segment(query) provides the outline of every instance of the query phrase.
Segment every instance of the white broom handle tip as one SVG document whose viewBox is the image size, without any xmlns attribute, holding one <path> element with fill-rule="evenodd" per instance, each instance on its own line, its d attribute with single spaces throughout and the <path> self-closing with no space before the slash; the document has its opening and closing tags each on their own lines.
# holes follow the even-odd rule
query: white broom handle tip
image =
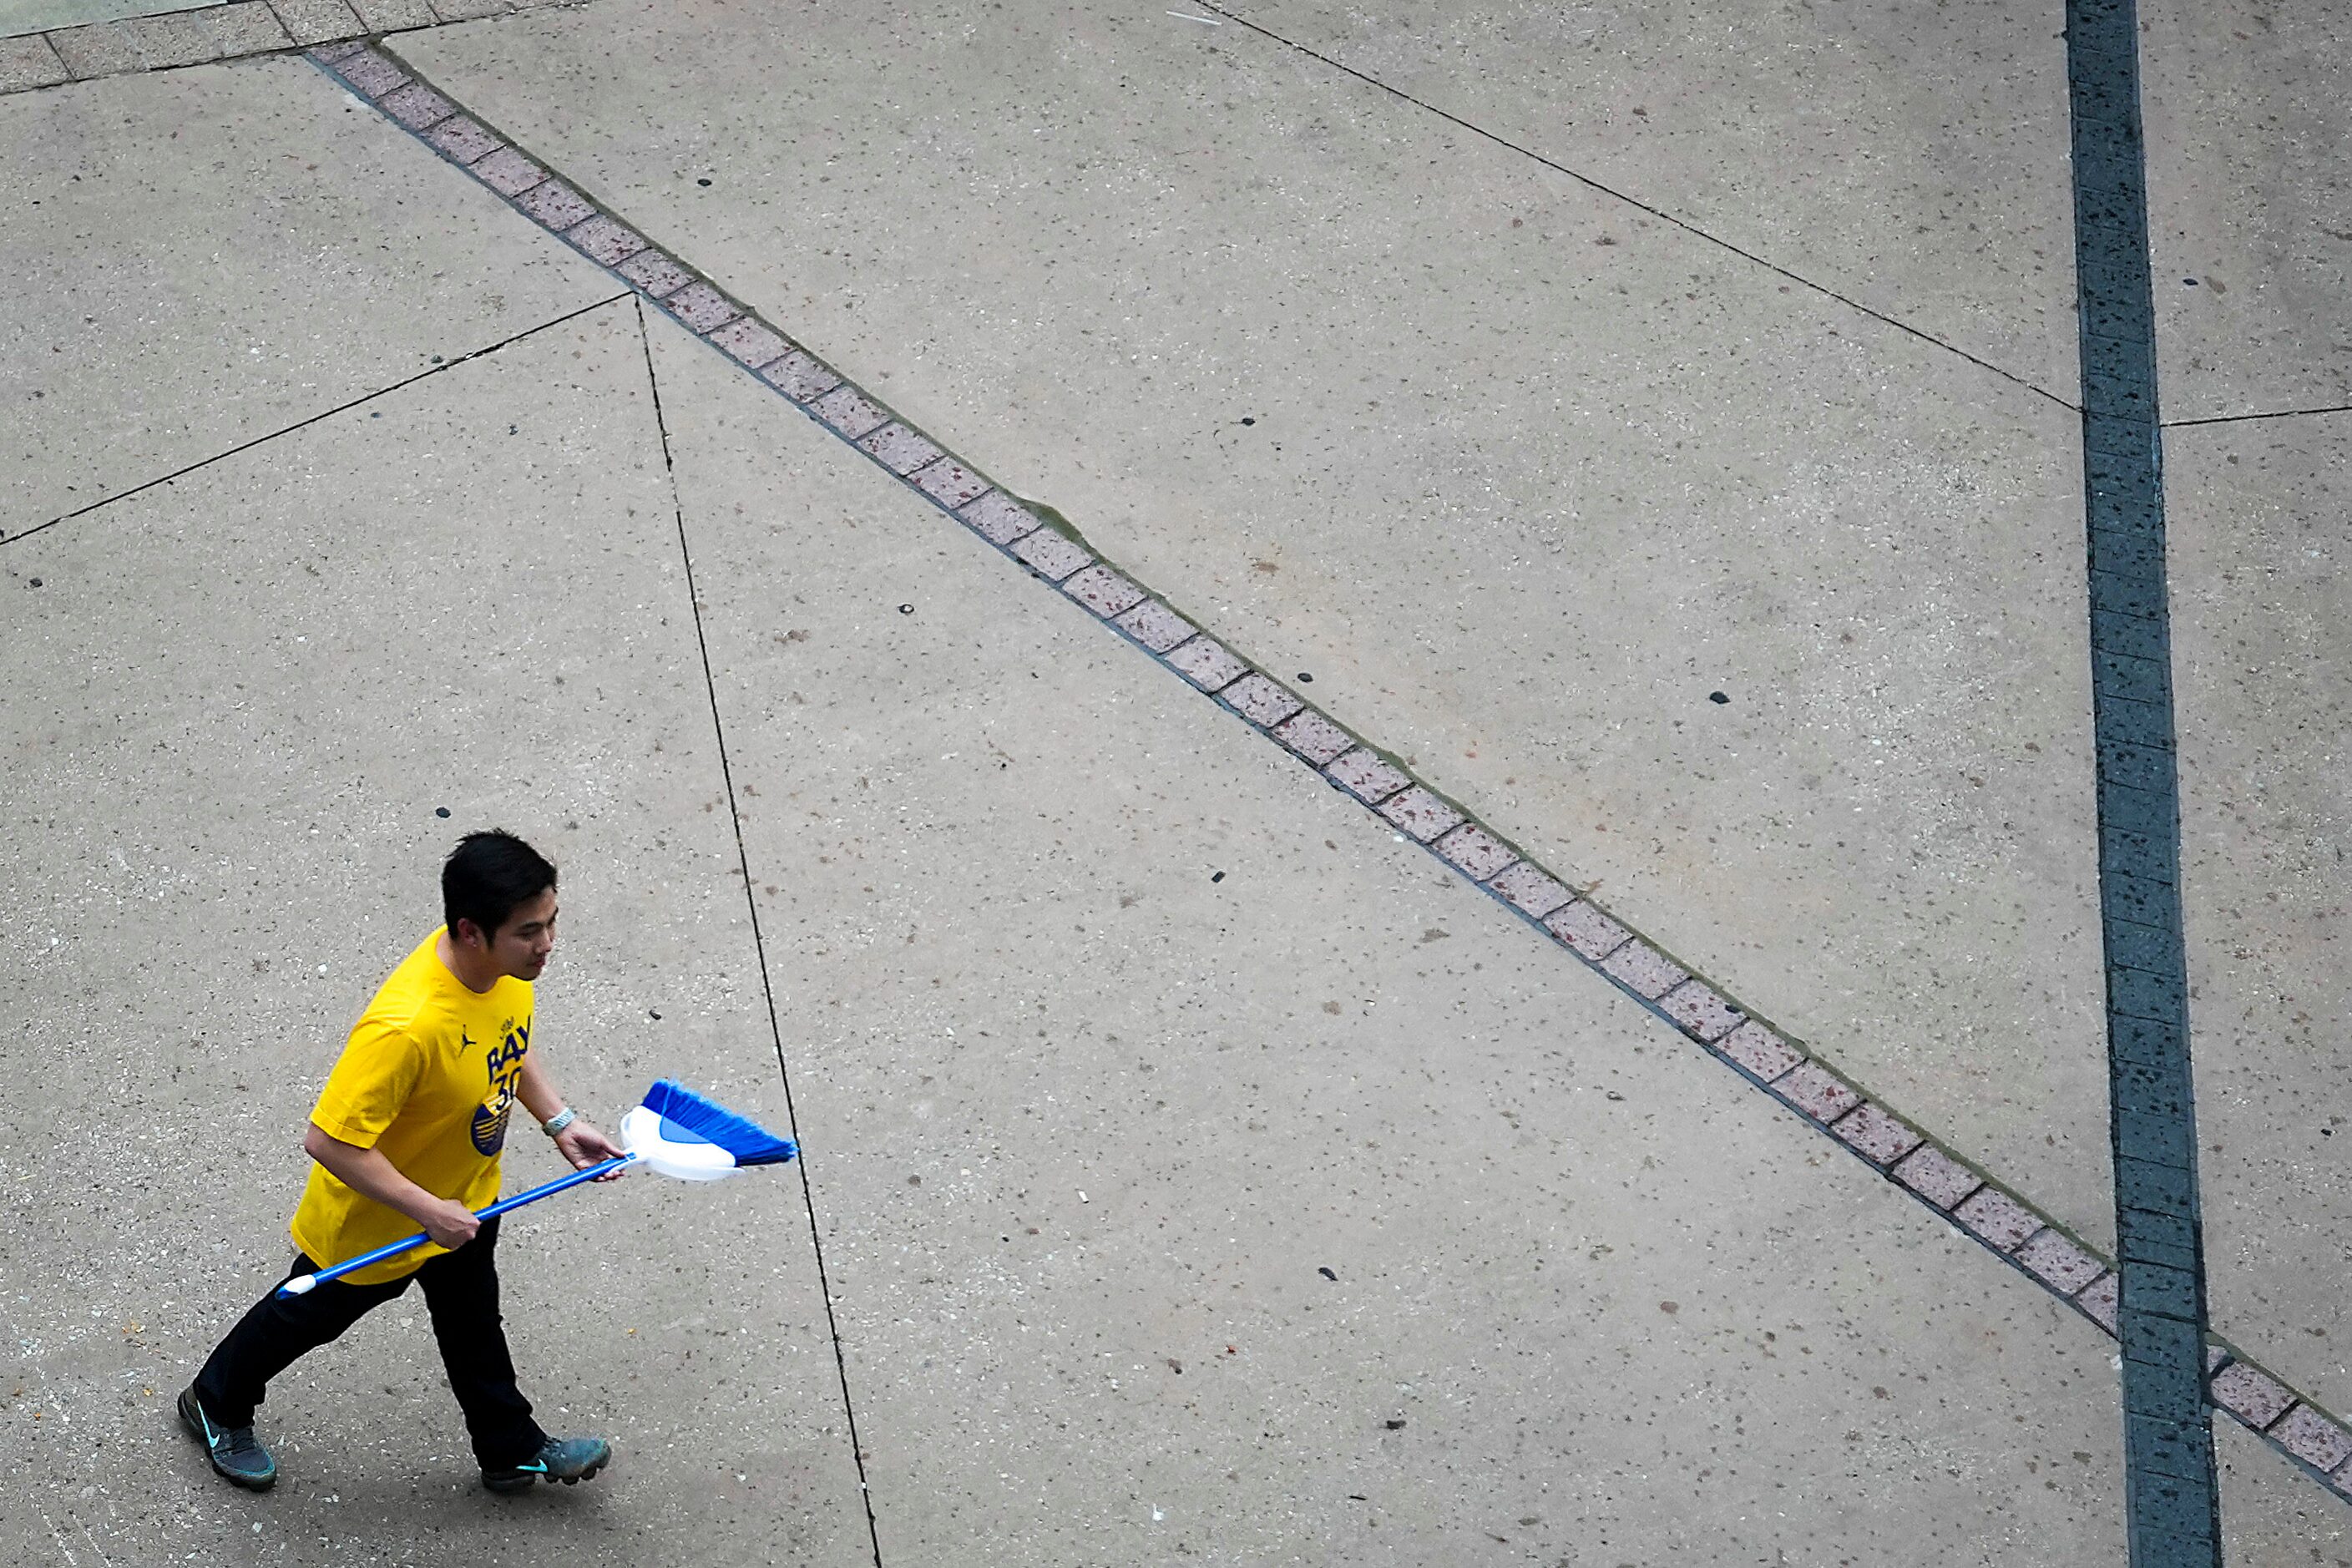
<svg viewBox="0 0 2352 1568">
<path fill-rule="evenodd" d="M 291 1279 L 281 1288 L 284 1293 L 290 1296 L 299 1296 L 309 1293 L 316 1287 L 318 1280 L 315 1273 Z"/>
</svg>

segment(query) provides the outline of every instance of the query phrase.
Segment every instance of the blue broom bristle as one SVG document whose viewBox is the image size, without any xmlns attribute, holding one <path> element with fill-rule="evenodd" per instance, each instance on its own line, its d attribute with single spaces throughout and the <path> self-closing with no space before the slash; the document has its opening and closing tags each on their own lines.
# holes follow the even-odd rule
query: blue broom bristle
<svg viewBox="0 0 2352 1568">
<path fill-rule="evenodd" d="M 659 1116 L 727 1151 L 739 1166 L 782 1163 L 795 1158 L 797 1146 L 670 1079 L 656 1080 L 642 1102 Z"/>
</svg>

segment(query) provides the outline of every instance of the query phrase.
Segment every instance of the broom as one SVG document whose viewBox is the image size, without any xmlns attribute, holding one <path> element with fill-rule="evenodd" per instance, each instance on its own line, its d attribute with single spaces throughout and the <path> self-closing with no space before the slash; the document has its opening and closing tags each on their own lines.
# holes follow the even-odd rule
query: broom
<svg viewBox="0 0 2352 1568">
<path fill-rule="evenodd" d="M 719 1180 L 750 1166 L 784 1163 L 796 1157 L 796 1145 L 669 1079 L 656 1080 L 640 1103 L 623 1117 L 620 1134 L 626 1153 L 586 1167 L 477 1211 L 483 1221 L 636 1163 L 677 1179 L 694 1181 Z M 286 1280 L 275 1294 L 283 1299 L 307 1294 L 317 1286 L 426 1243 L 428 1237 L 421 1232 L 318 1271 Z"/>
</svg>

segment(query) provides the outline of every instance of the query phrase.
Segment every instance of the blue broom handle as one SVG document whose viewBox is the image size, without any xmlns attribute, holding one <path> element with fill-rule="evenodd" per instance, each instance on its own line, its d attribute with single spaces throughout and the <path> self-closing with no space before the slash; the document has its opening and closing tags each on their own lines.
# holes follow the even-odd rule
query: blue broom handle
<svg viewBox="0 0 2352 1568">
<path fill-rule="evenodd" d="M 429 1241 L 428 1234 L 420 1232 L 311 1274 L 286 1281 L 275 1293 L 280 1299 L 304 1294 L 315 1287 L 400 1254 Z M 639 1156 L 634 1152 L 573 1172 L 478 1211 L 478 1218 L 484 1221 L 615 1171 L 635 1162 Z"/>
</svg>

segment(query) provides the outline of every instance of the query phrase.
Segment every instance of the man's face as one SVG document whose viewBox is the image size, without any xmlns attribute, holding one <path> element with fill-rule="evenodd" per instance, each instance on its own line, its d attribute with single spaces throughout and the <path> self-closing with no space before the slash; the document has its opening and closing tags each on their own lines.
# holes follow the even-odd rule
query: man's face
<svg viewBox="0 0 2352 1568">
<path fill-rule="evenodd" d="M 536 980 L 546 966 L 555 939 L 558 908 L 555 891 L 551 889 L 517 907 L 488 944 L 489 952 L 502 974 L 526 981 Z"/>
</svg>

